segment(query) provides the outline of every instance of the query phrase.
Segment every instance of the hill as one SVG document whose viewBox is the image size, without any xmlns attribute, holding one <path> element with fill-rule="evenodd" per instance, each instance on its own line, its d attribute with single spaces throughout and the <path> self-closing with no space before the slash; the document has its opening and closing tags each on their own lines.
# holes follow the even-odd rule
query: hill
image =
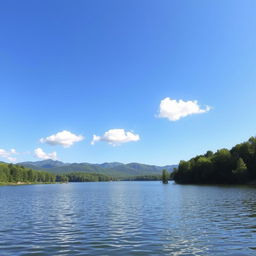
<svg viewBox="0 0 256 256">
<path fill-rule="evenodd" d="M 60 161 L 46 160 L 41 161 L 29 162 L 22 162 L 17 164 L 30 168 L 37 170 L 41 170 L 46 171 L 57 174 L 76 172 L 95 173 L 102 174 L 114 177 L 122 178 L 138 176 L 151 175 L 160 175 L 162 170 L 162 169 L 166 169 L 171 172 L 172 172 L 176 165 L 161 166 L 149 165 L 137 163 L 133 163 L 125 164 L 117 162 L 99 164 L 81 163 L 64 163 Z"/>
</svg>

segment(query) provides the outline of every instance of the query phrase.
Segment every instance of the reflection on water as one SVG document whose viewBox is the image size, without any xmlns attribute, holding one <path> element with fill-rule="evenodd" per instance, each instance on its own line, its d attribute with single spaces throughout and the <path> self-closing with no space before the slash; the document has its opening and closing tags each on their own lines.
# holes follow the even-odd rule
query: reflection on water
<svg viewBox="0 0 256 256">
<path fill-rule="evenodd" d="M 0 187 L 0 255 L 108 255 L 250 255 L 256 255 L 256 189 L 248 187 L 200 186 L 177 185 L 175 184 L 163 185 L 159 182 L 111 182 L 107 183 L 83 183 L 4 187 Z"/>
</svg>

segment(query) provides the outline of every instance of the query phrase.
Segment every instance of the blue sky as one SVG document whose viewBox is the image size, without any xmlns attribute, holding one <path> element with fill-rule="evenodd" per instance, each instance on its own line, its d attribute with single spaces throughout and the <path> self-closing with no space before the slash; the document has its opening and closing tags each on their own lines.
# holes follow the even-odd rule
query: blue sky
<svg viewBox="0 0 256 256">
<path fill-rule="evenodd" d="M 176 1 L 128 0 L 89 0 L 73 1 L 69 0 L 17 1 L 2 1 L 0 11 L 0 93 L 1 97 L 0 104 L 1 121 L 0 130 L 0 160 L 5 161 L 14 157 L 17 162 L 27 160 L 36 160 L 55 156 L 65 162 L 88 162 L 97 163 L 115 161 L 126 162 L 137 162 L 162 165 L 178 163 L 182 159 L 188 159 L 209 149 L 214 151 L 224 147 L 228 148 L 255 135 L 256 127 L 256 109 L 255 105 L 256 87 L 256 1 L 216 0 Z M 160 102 L 167 98 L 175 104 L 191 101 L 202 109 L 211 106 L 210 110 L 200 114 L 191 114 L 175 121 L 159 116 Z M 58 136 L 48 137 L 66 130 L 78 141 L 66 146 L 57 141 L 53 142 Z M 115 133 L 115 129 L 121 129 L 121 140 L 117 143 L 110 139 L 109 130 Z M 98 141 L 91 146 L 92 135 L 97 135 Z M 42 149 L 37 155 L 33 150 Z M 131 137 L 127 131 L 136 137 Z"/>
</svg>

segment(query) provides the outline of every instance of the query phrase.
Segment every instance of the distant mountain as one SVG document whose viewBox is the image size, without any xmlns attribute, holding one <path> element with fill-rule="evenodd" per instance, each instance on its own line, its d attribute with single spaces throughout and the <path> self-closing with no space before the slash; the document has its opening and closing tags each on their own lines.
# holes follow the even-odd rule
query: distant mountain
<svg viewBox="0 0 256 256">
<path fill-rule="evenodd" d="M 48 159 L 50 160 L 37 161 L 33 162 L 32 161 L 28 162 L 22 162 L 17 164 L 22 165 L 26 167 L 27 166 L 36 166 L 38 168 L 49 169 L 47 168 L 61 167 L 67 165 L 65 164 L 64 163 L 60 161 L 56 161 L 52 160 Z"/>
<path fill-rule="evenodd" d="M 162 170 L 162 169 L 166 169 L 171 172 L 178 165 L 159 166 L 142 164 L 138 163 L 133 163 L 125 164 L 117 162 L 113 162 L 100 164 L 80 163 L 64 163 L 60 161 L 46 160 L 41 161 L 31 162 L 22 162 L 17 164 L 33 169 L 38 170 L 42 170 L 47 171 L 53 173 L 60 173 L 77 172 L 96 173 L 108 175 L 114 177 L 122 178 L 135 176 L 156 175 L 160 175 Z"/>
<path fill-rule="evenodd" d="M 94 164 L 103 168 L 111 168 L 123 165 L 125 164 L 118 162 L 113 162 L 107 163 L 108 162 L 100 164 Z"/>
<path fill-rule="evenodd" d="M 127 166 L 134 169 L 139 170 L 144 170 L 146 171 L 150 169 L 152 171 L 158 172 L 159 171 L 163 171 L 161 170 L 165 169 L 169 171 L 173 171 L 174 168 L 178 166 L 176 165 L 171 165 L 161 166 L 149 165 L 137 163 L 130 163 L 125 165 Z"/>
</svg>

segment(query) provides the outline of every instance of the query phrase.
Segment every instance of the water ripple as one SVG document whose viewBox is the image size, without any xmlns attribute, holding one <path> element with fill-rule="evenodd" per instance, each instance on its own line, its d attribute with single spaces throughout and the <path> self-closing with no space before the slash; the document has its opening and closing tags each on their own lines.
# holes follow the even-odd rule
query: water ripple
<svg viewBox="0 0 256 256">
<path fill-rule="evenodd" d="M 174 184 L 164 185 L 158 182 L 114 182 L 110 183 L 84 183 L 5 187 L 0 187 L 0 255 L 8 256 L 51 255 L 112 255 L 209 255 L 255 255 L 256 251 L 256 189 L 247 187 L 203 186 L 182 186 Z"/>
</svg>

